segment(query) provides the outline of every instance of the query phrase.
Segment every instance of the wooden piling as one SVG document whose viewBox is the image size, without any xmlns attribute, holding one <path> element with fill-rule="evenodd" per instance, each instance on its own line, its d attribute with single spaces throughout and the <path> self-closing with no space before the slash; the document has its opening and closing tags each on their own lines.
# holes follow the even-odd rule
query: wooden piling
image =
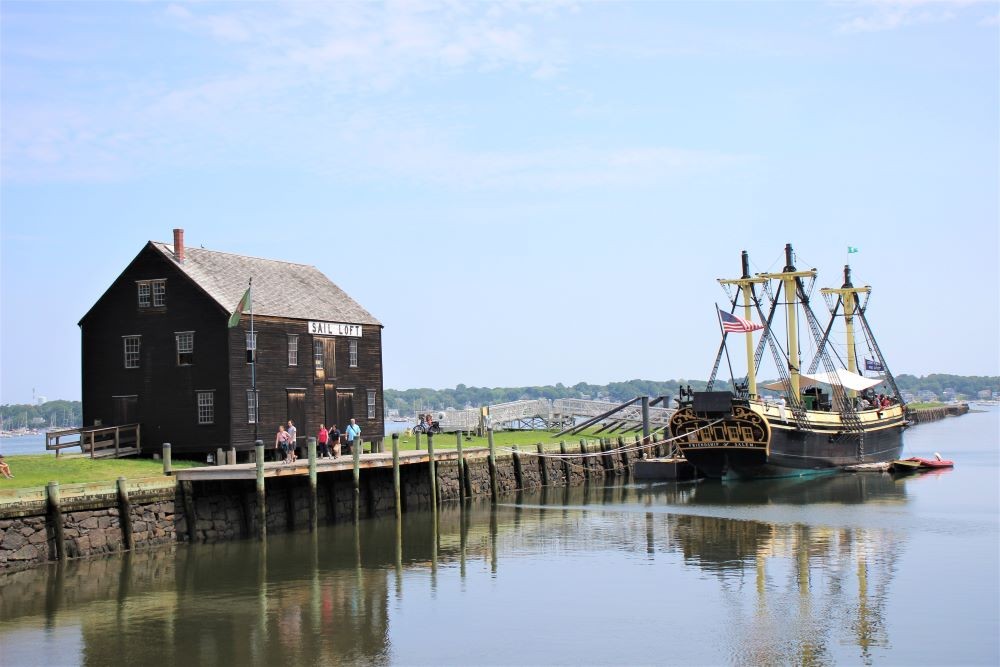
<svg viewBox="0 0 1000 667">
<path fill-rule="evenodd" d="M 537 443 L 536 447 L 538 455 L 538 461 L 540 469 L 541 486 L 546 486 L 549 484 L 548 471 L 545 459 L 543 455 L 544 453 L 544 447 L 542 443 Z"/>
<path fill-rule="evenodd" d="M 266 539 L 267 531 L 267 522 L 264 468 L 264 446 L 262 440 L 255 440 L 256 488 L 257 538 L 262 541 Z"/>
<path fill-rule="evenodd" d="M 225 458 L 225 451 L 221 448 L 217 448 L 215 456 L 215 465 L 217 466 L 224 465 L 226 461 Z"/>
<path fill-rule="evenodd" d="M 399 448 L 399 433 L 392 433 L 393 483 L 395 504 L 395 515 L 398 521 L 401 518 L 402 509 L 401 504 L 401 486 L 400 471 Z"/>
<path fill-rule="evenodd" d="M 420 433 L 416 431 L 414 431 L 415 444 L 414 446 L 415 450 L 420 450 Z"/>
<path fill-rule="evenodd" d="M 465 489 L 465 462 L 463 452 L 463 446 L 462 431 L 456 432 L 457 468 L 459 492 L 459 499 L 464 500 L 466 496 Z"/>
<path fill-rule="evenodd" d="M 65 543 L 63 517 L 62 514 L 58 481 L 49 481 L 47 488 L 47 500 L 49 515 L 53 528 L 55 543 L 56 559 L 61 561 L 67 559 L 66 547 Z"/>
<path fill-rule="evenodd" d="M 581 463 L 583 467 L 585 480 L 589 479 L 591 475 L 590 469 L 586 455 L 587 453 L 587 446 L 586 439 L 580 439 L 580 452 L 583 456 L 581 458 Z"/>
<path fill-rule="evenodd" d="M 515 479 L 515 489 L 523 489 L 523 473 L 521 457 L 518 446 L 513 444 L 512 451 Z"/>
<path fill-rule="evenodd" d="M 230 447 L 227 453 L 227 463 L 230 465 L 236 465 L 236 451 L 235 447 Z"/>
<path fill-rule="evenodd" d="M 567 449 L 565 441 L 560 441 L 560 452 L 563 457 L 563 465 L 566 484 L 567 488 L 570 484 L 571 478 L 571 465 L 569 459 L 566 457 L 567 453 Z"/>
<path fill-rule="evenodd" d="M 489 450 L 488 464 L 491 486 L 491 501 L 496 504 L 498 497 L 498 489 L 497 468 L 493 429 L 491 428 L 487 430 Z"/>
<path fill-rule="evenodd" d="M 182 481 L 181 486 L 182 500 L 184 508 L 189 542 L 193 543 L 196 539 L 196 523 L 197 521 L 194 500 L 193 483 L 190 481 Z"/>
<path fill-rule="evenodd" d="M 164 475 L 169 476 L 172 474 L 172 444 L 166 441 L 162 446 L 162 451 L 163 471 Z"/>
<path fill-rule="evenodd" d="M 619 436 L 617 439 L 617 446 L 619 450 L 619 455 L 624 474 L 627 476 L 631 474 L 628 455 L 627 451 L 625 451 L 625 442 L 623 437 Z"/>
<path fill-rule="evenodd" d="M 641 437 L 638 435 L 634 435 L 634 442 L 637 446 L 637 458 L 642 460 L 647 458 L 643 449 L 641 445 Z"/>
<path fill-rule="evenodd" d="M 307 440 L 308 466 L 309 486 L 309 527 L 310 531 L 315 531 L 318 527 L 318 496 L 317 473 L 317 442 L 315 437 L 310 436 Z"/>
<path fill-rule="evenodd" d="M 428 448 L 428 461 L 430 488 L 430 498 L 432 511 L 437 512 L 437 485 L 435 459 L 433 440 L 433 434 L 429 432 L 427 436 Z"/>
<path fill-rule="evenodd" d="M 603 438 L 600 442 L 601 450 L 603 454 L 602 458 L 603 462 L 603 466 L 607 475 L 609 473 L 613 473 L 614 469 L 613 459 L 610 453 L 611 446 L 609 438 Z"/>
<path fill-rule="evenodd" d="M 119 524 L 123 539 L 123 545 L 125 549 L 130 551 L 134 549 L 135 545 L 134 535 L 132 530 L 131 511 L 131 505 L 126 486 L 126 478 L 122 476 L 117 478 L 117 486 L 119 517 Z"/>
<path fill-rule="evenodd" d="M 363 446 L 363 442 L 360 437 L 357 437 L 352 445 L 353 469 L 353 478 L 352 515 L 355 522 L 359 521 L 360 507 L 360 453 Z"/>
</svg>

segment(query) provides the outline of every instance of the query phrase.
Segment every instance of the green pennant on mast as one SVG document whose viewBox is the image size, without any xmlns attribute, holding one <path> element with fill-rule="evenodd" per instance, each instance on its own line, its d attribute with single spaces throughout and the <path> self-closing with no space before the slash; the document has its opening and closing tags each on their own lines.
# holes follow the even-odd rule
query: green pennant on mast
<svg viewBox="0 0 1000 667">
<path fill-rule="evenodd" d="M 848 254 L 858 253 L 858 247 L 848 246 Z"/>
<path fill-rule="evenodd" d="M 228 320 L 228 328 L 234 328 L 239 324 L 242 313 L 249 307 L 250 299 L 250 288 L 248 288 Z"/>
</svg>

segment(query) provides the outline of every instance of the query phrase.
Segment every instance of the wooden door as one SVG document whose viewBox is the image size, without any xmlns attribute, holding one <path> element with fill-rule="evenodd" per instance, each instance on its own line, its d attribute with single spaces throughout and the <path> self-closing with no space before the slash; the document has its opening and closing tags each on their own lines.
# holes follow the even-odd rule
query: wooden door
<svg viewBox="0 0 1000 667">
<path fill-rule="evenodd" d="M 342 390 L 336 392 L 338 425 L 340 426 L 341 430 L 345 429 L 351 418 L 354 418 L 353 399 L 353 391 L 348 391 Z"/>
<path fill-rule="evenodd" d="M 322 338 L 323 346 L 323 351 L 324 373 L 325 379 L 332 380 L 336 377 L 336 365 L 335 360 L 336 340 L 332 338 Z"/>
<path fill-rule="evenodd" d="M 305 419 L 305 390 L 300 390 L 287 389 L 287 418 L 293 421 L 297 431 L 297 443 L 301 444 L 305 442 L 306 435 L 309 431 Z"/>
<path fill-rule="evenodd" d="M 137 423 L 138 416 L 137 405 L 137 395 L 130 396 L 116 396 L 112 397 L 113 403 L 112 425 L 121 425 Z"/>
<path fill-rule="evenodd" d="M 326 383 L 324 387 L 324 409 L 325 407 L 324 417 L 327 428 L 335 424 L 341 426 L 338 419 L 337 410 L 337 392 L 334 384 L 330 383 Z"/>
</svg>

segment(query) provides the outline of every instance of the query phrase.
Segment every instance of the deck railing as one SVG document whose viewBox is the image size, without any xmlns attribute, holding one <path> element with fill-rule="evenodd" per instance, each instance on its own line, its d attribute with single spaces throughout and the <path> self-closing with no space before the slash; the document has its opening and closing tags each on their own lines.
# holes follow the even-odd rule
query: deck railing
<svg viewBox="0 0 1000 667">
<path fill-rule="evenodd" d="M 141 436 L 139 423 L 105 427 L 86 427 L 46 432 L 46 450 L 55 451 L 57 458 L 63 448 L 80 447 L 82 453 L 90 453 L 91 458 L 115 457 L 139 454 L 141 450 Z"/>
</svg>

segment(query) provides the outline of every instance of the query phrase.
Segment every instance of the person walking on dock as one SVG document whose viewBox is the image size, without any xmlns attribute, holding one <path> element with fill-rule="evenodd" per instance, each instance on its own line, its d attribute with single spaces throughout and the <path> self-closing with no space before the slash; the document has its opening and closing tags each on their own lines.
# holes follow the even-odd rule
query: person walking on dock
<svg viewBox="0 0 1000 667">
<path fill-rule="evenodd" d="M 328 444 L 329 433 L 324 424 L 320 424 L 319 430 L 317 434 L 317 441 L 319 448 L 319 458 L 329 458 L 330 454 Z"/>
<path fill-rule="evenodd" d="M 285 429 L 285 425 L 279 425 L 277 435 L 276 433 L 275 447 L 276 451 L 279 447 L 283 454 L 283 463 L 289 463 L 288 446 L 288 434 Z"/>
<path fill-rule="evenodd" d="M 333 424 L 329 430 L 329 437 L 330 449 L 332 450 L 333 458 L 338 458 L 341 453 L 341 433 L 336 424 Z"/>
<path fill-rule="evenodd" d="M 289 419 L 287 423 L 287 431 L 289 446 L 289 454 L 290 462 L 294 463 L 297 459 L 297 430 L 294 424 L 293 420 Z"/>
<path fill-rule="evenodd" d="M 353 453 L 353 448 L 356 440 L 361 436 L 361 428 L 356 424 L 356 420 L 352 418 L 345 431 L 348 448 L 348 452 Z"/>
</svg>

